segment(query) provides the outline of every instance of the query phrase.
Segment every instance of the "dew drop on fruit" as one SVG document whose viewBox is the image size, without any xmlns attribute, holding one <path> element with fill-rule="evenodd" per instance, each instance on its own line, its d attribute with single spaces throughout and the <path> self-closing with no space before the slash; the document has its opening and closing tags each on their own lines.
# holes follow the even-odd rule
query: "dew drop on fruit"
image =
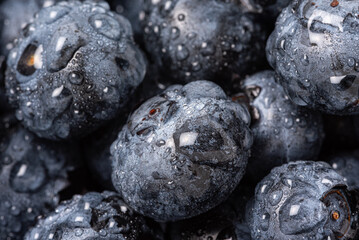
<svg viewBox="0 0 359 240">
<path fill-rule="evenodd" d="M 273 206 L 277 205 L 281 200 L 283 196 L 283 192 L 282 190 L 278 190 L 278 191 L 273 192 L 270 197 L 269 200 L 270 204 Z"/>
<path fill-rule="evenodd" d="M 264 213 L 261 218 L 261 221 L 260 226 L 263 231 L 267 231 L 269 227 L 270 217 L 269 213 Z"/>
<path fill-rule="evenodd" d="M 183 61 L 189 57 L 189 52 L 187 48 L 183 45 L 178 45 L 176 51 L 176 56 L 177 60 L 182 61 Z"/>
</svg>

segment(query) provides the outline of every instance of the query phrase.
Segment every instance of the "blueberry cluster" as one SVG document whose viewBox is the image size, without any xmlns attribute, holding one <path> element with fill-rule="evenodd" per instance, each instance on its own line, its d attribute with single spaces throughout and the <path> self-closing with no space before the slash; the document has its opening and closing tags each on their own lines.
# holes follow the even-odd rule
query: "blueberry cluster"
<svg viewBox="0 0 359 240">
<path fill-rule="evenodd" d="M 0 0 L 0 240 L 96 240 L 359 240 L 359 8 L 356 0 Z"/>
</svg>

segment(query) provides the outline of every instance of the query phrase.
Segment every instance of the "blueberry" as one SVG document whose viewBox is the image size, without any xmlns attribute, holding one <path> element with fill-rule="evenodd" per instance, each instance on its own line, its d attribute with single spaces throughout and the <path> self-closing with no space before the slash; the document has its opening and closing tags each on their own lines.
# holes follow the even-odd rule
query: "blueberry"
<svg viewBox="0 0 359 240">
<path fill-rule="evenodd" d="M 26 234 L 25 240 L 36 239 L 42 240 L 49 239 L 77 240 L 84 239 L 116 239 L 123 240 L 152 239 L 149 227 L 147 226 L 144 218 L 136 213 L 124 203 L 116 193 L 106 191 L 102 193 L 92 192 L 82 195 L 76 195 L 70 200 L 63 202 L 55 211 L 45 218 L 40 220 L 37 225 Z"/>
<path fill-rule="evenodd" d="M 169 79 L 184 83 L 200 79 L 216 81 L 222 84 L 232 77 L 232 72 L 242 76 L 253 70 L 255 63 L 260 63 L 263 59 L 264 41 L 266 37 L 260 25 L 256 22 L 257 14 L 246 12 L 237 1 L 228 1 L 208 0 L 205 4 L 199 0 L 176 0 L 172 1 L 158 0 L 154 1 L 144 1 L 143 8 L 139 15 L 143 30 L 145 45 L 153 60 L 162 71 Z"/>
<path fill-rule="evenodd" d="M 267 42 L 267 60 L 279 75 L 279 79 L 285 90 L 296 104 L 304 106 L 330 114 L 342 115 L 359 113 L 358 94 L 359 81 L 358 74 L 359 68 L 358 49 L 356 44 L 359 40 L 358 30 L 359 26 L 357 3 L 351 0 L 333 1 L 319 0 L 314 2 L 309 0 L 294 0 L 281 14 L 277 20 L 276 27 Z"/>
<path fill-rule="evenodd" d="M 130 23 L 123 17 L 110 11 L 107 3 L 100 1 L 96 2 L 90 1 L 81 2 L 77 1 L 62 2 L 49 8 L 45 8 L 38 13 L 36 19 L 23 30 L 23 36 L 16 47 L 11 50 L 8 60 L 8 67 L 6 75 L 6 86 L 10 101 L 17 107 L 17 115 L 24 125 L 40 137 L 57 140 L 84 136 L 94 130 L 107 121 L 114 118 L 119 111 L 127 102 L 130 94 L 141 82 L 145 73 L 146 65 L 142 54 L 133 41 Z"/>
<path fill-rule="evenodd" d="M 359 180 L 358 176 L 359 170 L 359 151 L 357 150 L 355 151 L 338 153 L 328 158 L 328 162 L 330 163 L 334 170 L 336 170 L 340 175 L 344 177 L 349 187 L 359 189 Z"/>
<path fill-rule="evenodd" d="M 204 81 L 195 81 L 184 86 L 174 85 L 170 87 L 162 94 L 148 100 L 132 114 L 127 123 L 119 134 L 118 139 L 112 144 L 111 151 L 113 158 L 113 171 L 112 178 L 114 186 L 128 204 L 137 211 L 158 221 L 172 221 L 188 218 L 203 213 L 217 205 L 228 197 L 243 176 L 252 141 L 252 136 L 248 127 L 250 119 L 248 111 L 242 106 L 229 100 L 221 88 L 212 82 Z"/>
<path fill-rule="evenodd" d="M 274 168 L 269 175 L 264 178 L 257 186 L 253 205 L 249 210 L 249 223 L 253 240 L 262 239 L 290 240 L 309 239 L 317 240 L 330 239 L 344 239 L 351 240 L 358 239 L 358 197 L 355 192 L 349 192 L 344 178 L 337 173 L 325 162 L 299 161 L 286 164 L 280 167 Z"/>
<path fill-rule="evenodd" d="M 251 156 L 249 161 L 247 170 L 251 177 L 258 181 L 268 174 L 273 167 L 281 165 L 290 161 L 294 161 L 298 159 L 316 159 L 320 151 L 322 142 L 324 137 L 322 120 L 321 115 L 296 105 L 291 102 L 281 86 L 275 82 L 274 72 L 270 71 L 264 71 L 251 76 L 244 80 L 242 86 L 246 98 L 248 99 L 252 115 L 251 129 L 254 137 Z M 237 98 L 244 95 L 240 94 Z"/>
<path fill-rule="evenodd" d="M 21 239 L 26 230 L 36 222 L 36 217 L 53 210 L 59 201 L 59 192 L 66 188 L 68 184 L 67 177 L 67 173 L 74 168 L 76 161 L 74 153 L 75 149 L 62 144 L 41 140 L 29 131 L 19 127 L 14 123 L 15 117 L 7 116 L 2 118 L 0 125 L 0 231 L 0 239 Z"/>
</svg>

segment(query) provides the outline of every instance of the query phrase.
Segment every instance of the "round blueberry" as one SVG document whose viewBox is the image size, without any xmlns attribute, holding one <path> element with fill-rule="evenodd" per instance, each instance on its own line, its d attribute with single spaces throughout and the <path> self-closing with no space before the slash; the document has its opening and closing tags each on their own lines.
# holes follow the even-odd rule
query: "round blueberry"
<svg viewBox="0 0 359 240">
<path fill-rule="evenodd" d="M 231 78 L 233 73 L 244 75 L 252 70 L 256 63 L 260 63 L 263 59 L 263 52 L 266 35 L 257 20 L 257 15 L 246 11 L 237 1 L 226 1 L 208 0 L 205 4 L 199 0 L 176 0 L 172 1 L 161 0 L 157 1 L 144 1 L 143 10 L 138 14 L 142 25 L 145 45 L 153 60 L 167 77 L 178 82 L 185 83 L 200 79 L 205 79 L 213 81 L 220 79 L 219 83 L 223 84 L 226 80 Z"/>
<path fill-rule="evenodd" d="M 320 151 L 324 135 L 321 115 L 296 105 L 291 102 L 281 86 L 275 82 L 274 72 L 270 71 L 264 71 L 256 74 L 244 80 L 242 84 L 242 88 L 249 103 L 250 110 L 252 117 L 251 128 L 254 138 L 250 159 L 248 163 L 247 171 L 257 182 L 269 173 L 272 168 L 297 159 L 316 159 Z M 234 99 L 239 98 L 244 95 L 239 95 Z"/>
<path fill-rule="evenodd" d="M 267 43 L 267 59 L 279 76 L 279 80 L 290 97 L 296 104 L 331 114 L 354 114 L 359 113 L 358 95 L 359 81 L 358 75 L 359 69 L 359 51 L 356 44 L 359 40 L 358 30 L 359 26 L 357 2 L 351 0 L 333 1 L 319 0 L 314 2 L 309 0 L 295 0 L 282 12 L 277 21 L 276 26 Z"/>
<path fill-rule="evenodd" d="M 249 222 L 252 238 L 256 240 L 265 239 L 288 240 L 311 239 L 315 240 L 330 239 L 346 239 L 354 240 L 358 235 L 358 199 L 354 192 L 348 191 L 345 179 L 340 175 L 326 163 L 322 162 L 302 161 L 297 161 L 286 164 L 276 168 L 257 185 L 253 204 L 249 210 Z"/>
<path fill-rule="evenodd" d="M 113 171 L 112 178 L 114 186 L 128 204 L 137 211 L 158 221 L 171 221 L 188 218 L 205 212 L 217 205 L 228 197 L 243 176 L 252 141 L 252 136 L 248 127 L 250 119 L 248 111 L 242 106 L 229 100 L 221 88 L 212 82 L 204 81 L 196 81 L 184 86 L 178 85 L 171 86 L 163 93 L 148 100 L 133 113 L 113 144 L 111 150 L 113 157 Z"/>
<path fill-rule="evenodd" d="M 53 6 L 41 10 L 37 15 L 33 23 L 29 24 L 23 31 L 23 35 L 15 48 L 11 50 L 7 61 L 6 86 L 10 102 L 17 107 L 17 118 L 29 129 L 41 137 L 55 140 L 72 138 L 86 135 L 114 117 L 127 102 L 130 94 L 141 82 L 145 73 L 146 65 L 142 54 L 133 41 L 130 23 L 120 15 L 110 11 L 107 3 L 100 1 L 73 1 L 69 2 L 61 2 Z"/>
<path fill-rule="evenodd" d="M 75 149 L 61 144 L 42 140 L 27 130 L 14 126 L 13 121 L 14 118 L 7 116 L 1 119 L 0 128 L 0 234 L 0 239 L 21 239 L 29 227 L 35 224 L 37 216 L 47 213 L 55 208 L 59 201 L 59 192 L 68 187 L 67 173 L 74 169 L 76 157 L 74 153 Z"/>
<path fill-rule="evenodd" d="M 131 240 L 144 239 L 153 239 L 151 235 L 150 230 L 145 221 L 145 219 L 137 214 L 123 202 L 119 196 L 112 192 L 105 191 L 104 193 L 90 192 L 82 196 L 76 195 L 70 200 L 63 202 L 55 211 L 45 218 L 40 220 L 37 225 L 26 234 L 25 239 L 28 240 L 39 239 L 43 240 L 48 239 L 78 240 L 93 239 L 99 239 L 103 240 L 108 239 Z"/>
</svg>

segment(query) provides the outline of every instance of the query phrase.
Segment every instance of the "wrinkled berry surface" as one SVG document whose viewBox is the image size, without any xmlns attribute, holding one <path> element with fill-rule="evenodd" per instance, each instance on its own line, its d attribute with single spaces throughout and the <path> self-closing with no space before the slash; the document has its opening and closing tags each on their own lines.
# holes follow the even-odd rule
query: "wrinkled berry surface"
<svg viewBox="0 0 359 240">
<path fill-rule="evenodd" d="M 38 216 L 47 213 L 55 208 L 59 202 L 59 192 L 68 186 L 67 176 L 69 171 L 74 169 L 76 160 L 73 150 L 63 144 L 55 143 L 40 139 L 35 135 L 17 125 L 11 116 L 6 116 L 1 119 L 0 130 L 0 235 L 0 239 L 22 239 L 23 234 L 27 231 L 29 227 L 35 225 Z"/>
<path fill-rule="evenodd" d="M 109 239 L 128 240 L 151 239 L 151 235 L 146 235 L 147 227 L 144 218 L 133 212 L 133 210 L 126 205 L 116 193 L 106 191 L 102 193 L 90 192 L 82 196 L 76 195 L 70 200 L 64 202 L 52 213 L 47 217 L 39 221 L 38 225 L 28 232 L 25 238 L 26 240 L 39 239 L 43 240 L 48 239 L 78 240 L 93 239 Z"/>
<path fill-rule="evenodd" d="M 330 239 L 357 239 L 358 206 L 356 196 L 354 198 L 356 202 L 352 203 L 352 194 L 346 188 L 347 186 L 344 177 L 341 176 L 325 162 L 301 161 L 286 164 L 280 167 L 274 168 L 269 175 L 264 178 L 257 186 L 253 205 L 249 210 L 249 222 L 253 239 L 274 239 L 278 240 L 297 239 L 311 239 L 315 240 Z"/>
<path fill-rule="evenodd" d="M 110 11 L 107 3 L 100 1 L 98 3 L 89 1 L 82 3 L 77 1 L 63 2 L 40 11 L 33 23 L 23 29 L 22 37 L 18 44 L 9 54 L 6 78 L 6 86 L 10 101 L 17 109 L 17 117 L 28 128 L 39 136 L 50 139 L 67 139 L 87 134 L 114 117 L 128 100 L 128 96 L 143 79 L 146 67 L 142 54 L 133 41 L 130 23 L 123 17 Z"/>
<path fill-rule="evenodd" d="M 290 101 L 289 97 L 285 94 L 283 89 L 279 84 L 275 82 L 274 72 L 270 71 L 264 71 L 256 74 L 244 80 L 242 86 L 245 96 L 248 100 L 252 117 L 251 128 L 254 138 L 251 155 L 247 170 L 255 179 L 260 180 L 269 173 L 272 168 L 281 165 L 290 161 L 295 161 L 299 159 L 308 159 L 315 160 L 319 154 L 324 136 L 322 120 L 321 115 L 300 106 L 296 105 Z"/>
<path fill-rule="evenodd" d="M 359 24 L 357 2 L 349 0 L 333 1 L 320 0 L 315 2 L 307 0 L 294 0 L 281 14 L 277 20 L 276 27 L 267 42 L 267 59 L 279 76 L 279 80 L 293 101 L 297 104 L 330 114 L 359 114 L 358 94 L 359 82 L 358 74 L 359 68 L 358 56 L 359 52 L 357 44 L 359 40 L 358 28 Z"/>
<path fill-rule="evenodd" d="M 172 221 L 191 217 L 207 211 L 225 200 L 243 176 L 252 140 L 252 136 L 248 127 L 250 118 L 247 110 L 241 105 L 230 101 L 220 87 L 213 83 L 206 81 L 197 81 L 184 86 L 176 85 L 170 87 L 160 95 L 150 99 L 138 108 L 131 116 L 110 149 L 113 156 L 113 171 L 112 178 L 114 186 L 128 204 L 137 211 L 145 215 L 160 221 Z"/>
<path fill-rule="evenodd" d="M 170 79 L 183 83 L 203 79 L 216 81 L 222 84 L 231 77 L 232 73 L 243 75 L 253 70 L 254 64 L 263 61 L 263 54 L 265 35 L 260 24 L 256 24 L 256 14 L 247 12 L 237 1 L 222 1 L 210 0 L 205 2 L 198 0 L 182 0 L 168 1 L 163 0 L 159 1 L 144 1 L 143 8 L 139 15 L 143 30 L 143 36 L 146 47 L 152 59 Z"/>
</svg>

